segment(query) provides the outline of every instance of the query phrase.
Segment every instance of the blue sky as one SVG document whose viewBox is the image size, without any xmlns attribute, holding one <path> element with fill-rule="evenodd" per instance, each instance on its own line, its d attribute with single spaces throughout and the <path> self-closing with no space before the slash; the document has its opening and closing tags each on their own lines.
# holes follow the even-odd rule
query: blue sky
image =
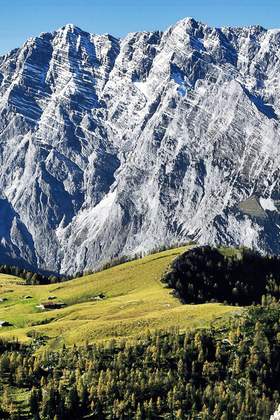
<svg viewBox="0 0 280 420">
<path fill-rule="evenodd" d="M 95 33 L 102 33 L 107 32 L 117 36 L 122 36 L 131 31 L 164 29 L 181 18 L 189 16 L 214 26 L 237 26 L 259 24 L 267 28 L 280 27 L 280 0 L 0 0 L 0 55 L 22 44 L 27 38 L 56 29 L 67 23 L 73 23 L 85 30 Z"/>
</svg>

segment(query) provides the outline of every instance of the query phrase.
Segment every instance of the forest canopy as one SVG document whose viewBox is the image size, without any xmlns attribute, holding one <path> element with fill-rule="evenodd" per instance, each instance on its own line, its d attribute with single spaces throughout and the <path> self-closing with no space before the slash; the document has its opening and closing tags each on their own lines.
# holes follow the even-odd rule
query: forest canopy
<svg viewBox="0 0 280 420">
<path fill-rule="evenodd" d="M 229 256 L 225 255 L 218 249 L 213 248 L 209 246 L 197 247 L 180 255 L 173 261 L 170 271 L 163 277 L 163 282 L 167 283 L 169 287 L 173 288 L 176 295 L 185 303 L 202 303 L 214 301 L 231 304 L 236 304 L 241 306 L 250 305 L 256 303 L 261 303 L 262 299 L 272 297 L 279 301 L 280 295 L 280 258 L 275 256 L 263 256 L 247 249 L 243 249 Z"/>
<path fill-rule="evenodd" d="M 96 344 L 64 348 L 59 351 L 34 352 L 33 346 L 0 342 L 0 384 L 2 391 L 0 414 L 2 418 L 22 418 L 48 420 L 65 420 L 70 418 L 81 419 L 85 418 L 98 419 L 186 419 L 241 420 L 245 419 L 264 420 L 269 419 L 279 403 L 280 345 L 280 309 L 278 305 L 253 307 L 240 316 L 233 317 L 227 326 L 196 330 L 180 333 L 179 329 L 145 334 L 135 342 L 113 341 L 102 344 Z M 20 393 L 28 393 L 28 398 L 25 408 L 14 401 L 15 389 Z"/>
</svg>

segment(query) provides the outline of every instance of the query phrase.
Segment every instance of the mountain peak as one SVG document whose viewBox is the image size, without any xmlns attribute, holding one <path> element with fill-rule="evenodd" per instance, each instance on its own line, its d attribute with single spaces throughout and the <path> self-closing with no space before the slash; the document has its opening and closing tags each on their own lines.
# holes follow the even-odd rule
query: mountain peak
<svg viewBox="0 0 280 420">
<path fill-rule="evenodd" d="M 82 30 L 82 29 L 75 25 L 71 23 L 69 23 L 65 25 L 59 29 L 64 32 L 71 33 L 80 34 L 86 32 Z"/>
<path fill-rule="evenodd" d="M 182 19 L 181 19 L 174 24 L 173 27 L 182 27 L 192 29 L 190 28 L 196 29 L 201 25 L 205 26 L 204 24 L 198 21 L 191 17 L 187 17 Z"/>
<path fill-rule="evenodd" d="M 195 19 L 192 17 L 186 17 L 181 19 L 174 25 L 178 24 L 191 25 L 197 25 L 199 22 Z"/>
</svg>

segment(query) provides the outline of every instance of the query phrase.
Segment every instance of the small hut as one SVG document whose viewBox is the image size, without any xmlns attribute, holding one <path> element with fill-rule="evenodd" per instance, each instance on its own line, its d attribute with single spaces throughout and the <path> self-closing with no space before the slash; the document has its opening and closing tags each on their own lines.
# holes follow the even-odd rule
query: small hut
<svg viewBox="0 0 280 420">
<path fill-rule="evenodd" d="M 43 302 L 39 305 L 37 307 L 41 309 L 46 310 L 60 309 L 66 306 L 66 304 L 62 302 L 54 302 L 50 301 L 48 302 Z"/>
<path fill-rule="evenodd" d="M 13 325 L 7 321 L 3 320 L 0 320 L 0 328 L 4 327 L 8 327 Z"/>
</svg>

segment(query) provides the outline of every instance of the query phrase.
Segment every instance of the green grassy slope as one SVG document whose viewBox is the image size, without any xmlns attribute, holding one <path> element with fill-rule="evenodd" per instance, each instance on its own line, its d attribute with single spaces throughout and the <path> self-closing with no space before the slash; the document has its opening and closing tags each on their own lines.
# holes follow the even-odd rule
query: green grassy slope
<svg viewBox="0 0 280 420">
<path fill-rule="evenodd" d="M 8 301 L 0 302 L 0 320 L 9 321 L 13 326 L 0 329 L 0 337 L 12 338 L 16 337 L 23 341 L 28 341 L 31 332 L 48 337 L 48 345 L 52 348 L 58 347 L 64 343 L 69 344 L 113 338 L 138 336 L 146 329 L 160 329 L 178 326 L 183 329 L 205 325 L 215 318 L 237 310 L 232 307 L 219 304 L 182 305 L 159 280 L 175 257 L 187 249 L 185 246 L 151 255 L 144 258 L 123 264 L 92 275 L 82 277 L 63 283 L 39 286 L 30 286 L 22 285 L 22 280 L 12 276 L 0 275 L 0 297 L 6 297 Z M 47 301 L 49 296 L 55 296 L 57 301 L 61 301 L 67 304 L 65 308 L 47 311 L 41 310 L 35 306 L 41 303 Z M 105 300 L 93 300 L 100 292 L 105 295 Z M 32 296 L 28 300 L 25 296 Z"/>
</svg>

